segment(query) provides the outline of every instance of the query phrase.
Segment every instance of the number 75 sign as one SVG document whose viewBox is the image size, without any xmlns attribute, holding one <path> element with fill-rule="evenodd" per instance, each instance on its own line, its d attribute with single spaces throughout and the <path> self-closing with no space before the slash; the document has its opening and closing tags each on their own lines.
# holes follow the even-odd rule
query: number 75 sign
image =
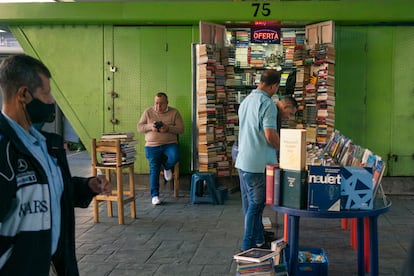
<svg viewBox="0 0 414 276">
<path fill-rule="evenodd" d="M 253 16 L 256 17 L 261 15 L 266 17 L 269 16 L 270 16 L 271 12 L 270 7 L 270 3 L 252 3 L 252 8 L 253 6 L 254 10 Z"/>
</svg>

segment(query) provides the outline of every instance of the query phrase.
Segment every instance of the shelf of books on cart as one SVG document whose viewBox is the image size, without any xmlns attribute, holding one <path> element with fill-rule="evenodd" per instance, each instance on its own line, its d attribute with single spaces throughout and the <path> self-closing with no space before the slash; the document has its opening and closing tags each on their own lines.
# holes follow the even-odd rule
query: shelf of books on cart
<svg viewBox="0 0 414 276">
<path fill-rule="evenodd" d="M 113 132 L 111 133 L 106 133 L 102 134 L 101 138 L 100 138 L 102 142 L 106 141 L 111 142 L 119 140 L 120 144 L 122 159 L 122 165 L 134 163 L 136 159 L 136 151 L 135 147 L 137 142 L 134 138 L 134 132 Z M 110 152 L 101 152 L 102 164 L 105 165 L 116 165 L 117 158 L 116 153 Z"/>
<path fill-rule="evenodd" d="M 386 206 L 387 201 L 382 188 L 381 182 L 386 166 L 381 157 L 370 150 L 354 143 L 351 139 L 343 135 L 337 130 L 333 132 L 327 142 L 326 146 L 322 148 L 318 146 L 307 144 L 305 131 L 301 129 L 282 129 L 280 139 L 280 164 L 266 166 L 266 204 L 315 211 L 367 210 L 372 210 L 376 204 L 381 204 L 381 198 Z"/>
<path fill-rule="evenodd" d="M 358 180 L 365 184 L 370 191 L 371 201 L 373 203 L 376 196 L 381 196 L 385 201 L 386 199 L 382 188 L 381 181 L 386 168 L 386 165 L 381 156 L 377 155 L 372 151 L 368 149 L 356 144 L 349 138 L 340 133 L 337 129 L 332 134 L 321 155 L 323 165 L 328 166 L 331 164 L 335 164 L 343 167 L 344 172 L 342 172 L 343 179 L 345 183 L 342 183 L 342 194 L 347 192 L 347 188 L 351 188 L 352 182 L 347 182 L 346 174 L 351 175 L 355 172 L 362 176 L 368 172 L 369 177 L 367 181 L 364 182 L 362 178 Z M 371 204 L 365 208 L 359 208 L 362 209 L 372 209 L 373 204 Z M 340 204 L 344 207 L 344 201 Z"/>
</svg>

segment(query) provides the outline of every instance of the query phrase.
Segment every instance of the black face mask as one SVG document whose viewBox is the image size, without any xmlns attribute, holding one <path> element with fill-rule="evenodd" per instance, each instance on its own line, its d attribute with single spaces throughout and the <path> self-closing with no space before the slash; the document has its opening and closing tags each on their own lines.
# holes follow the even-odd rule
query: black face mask
<svg viewBox="0 0 414 276">
<path fill-rule="evenodd" d="M 27 111 L 30 117 L 32 123 L 37 123 L 52 122 L 55 118 L 55 103 L 50 104 L 46 104 L 39 100 L 35 98 L 33 98 L 31 102 L 26 105 Z"/>
</svg>

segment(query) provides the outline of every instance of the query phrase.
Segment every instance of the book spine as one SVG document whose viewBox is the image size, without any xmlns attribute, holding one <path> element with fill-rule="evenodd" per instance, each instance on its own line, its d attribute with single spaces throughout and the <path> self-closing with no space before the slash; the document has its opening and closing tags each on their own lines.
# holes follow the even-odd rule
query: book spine
<svg viewBox="0 0 414 276">
<path fill-rule="evenodd" d="M 279 165 L 266 165 L 266 204 L 269 205 L 273 205 L 276 203 L 274 202 L 275 196 L 275 169 L 279 170 Z"/>
<path fill-rule="evenodd" d="M 274 195 L 273 204 L 276 205 L 280 205 L 280 190 L 281 192 L 280 183 L 280 169 L 278 165 L 274 167 Z"/>
</svg>

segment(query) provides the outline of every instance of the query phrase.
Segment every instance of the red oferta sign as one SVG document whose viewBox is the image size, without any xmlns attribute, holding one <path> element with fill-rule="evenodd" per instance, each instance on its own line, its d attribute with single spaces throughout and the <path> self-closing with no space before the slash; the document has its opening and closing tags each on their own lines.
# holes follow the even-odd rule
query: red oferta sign
<svg viewBox="0 0 414 276">
<path fill-rule="evenodd" d="M 257 28 L 257 27 L 251 29 L 251 42 L 254 43 L 263 43 L 276 44 L 280 44 L 280 29 L 278 28 L 261 27 Z"/>
</svg>

